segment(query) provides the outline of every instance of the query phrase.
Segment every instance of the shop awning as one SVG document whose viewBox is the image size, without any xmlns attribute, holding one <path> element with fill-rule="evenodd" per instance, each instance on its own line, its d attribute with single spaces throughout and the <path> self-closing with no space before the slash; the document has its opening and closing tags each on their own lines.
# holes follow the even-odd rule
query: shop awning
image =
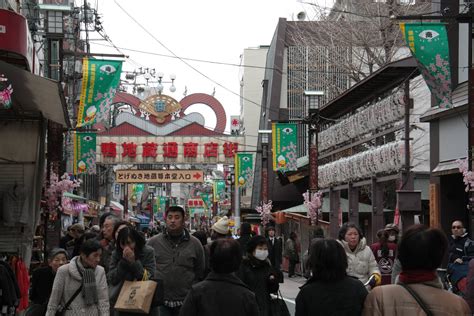
<svg viewBox="0 0 474 316">
<path fill-rule="evenodd" d="M 62 196 L 65 197 L 77 200 L 84 200 L 82 201 L 88 200 L 87 198 L 80 196 L 67 192 L 63 192 Z"/>
<path fill-rule="evenodd" d="M 438 163 L 438 164 L 432 171 L 432 175 L 435 176 L 439 176 L 457 173 L 459 173 L 459 164 L 455 161 L 457 160 L 449 160 L 451 161 L 446 161 Z"/>
<path fill-rule="evenodd" d="M 118 202 L 114 201 L 110 201 L 110 207 L 115 210 L 118 211 L 122 211 L 124 210 L 124 206 Z"/>
<path fill-rule="evenodd" d="M 4 75 L 7 80 L 11 83 L 13 91 L 12 96 L 13 104 L 12 108 L 14 113 L 20 115 L 36 115 L 40 112 L 43 117 L 65 126 L 70 126 L 65 99 L 59 82 L 35 75 L 18 67 L 2 61 L 0 61 L 0 75 Z"/>
</svg>

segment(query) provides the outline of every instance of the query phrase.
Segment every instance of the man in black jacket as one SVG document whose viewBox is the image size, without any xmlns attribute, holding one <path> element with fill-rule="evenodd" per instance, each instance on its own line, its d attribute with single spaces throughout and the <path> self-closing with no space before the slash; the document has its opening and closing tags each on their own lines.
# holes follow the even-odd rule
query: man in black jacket
<svg viewBox="0 0 474 316">
<path fill-rule="evenodd" d="M 253 292 L 238 278 L 234 274 L 239 268 L 242 258 L 242 254 L 240 246 L 236 240 L 230 239 L 218 239 L 211 244 L 210 251 L 210 263 L 211 271 L 205 280 L 194 285 L 188 294 L 180 311 L 180 316 L 239 316 L 243 315 L 252 316 L 258 316 L 259 312 L 255 296 Z"/>
<path fill-rule="evenodd" d="M 468 239 L 468 235 L 461 220 L 455 220 L 452 224 L 452 234 L 449 238 L 449 263 L 454 263 L 463 264 L 462 256 L 466 256 L 465 249 L 465 244 Z"/>
</svg>

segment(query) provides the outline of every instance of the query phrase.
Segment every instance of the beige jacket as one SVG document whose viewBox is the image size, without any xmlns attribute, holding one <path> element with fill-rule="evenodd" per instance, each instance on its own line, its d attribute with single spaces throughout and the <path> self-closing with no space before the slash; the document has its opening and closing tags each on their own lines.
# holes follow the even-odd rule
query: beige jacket
<svg viewBox="0 0 474 316">
<path fill-rule="evenodd" d="M 363 283 L 366 283 L 372 274 L 376 274 L 381 275 L 379 268 L 372 251 L 366 244 L 366 239 L 362 238 L 354 251 L 350 249 L 347 242 L 338 240 L 342 245 L 346 253 L 348 260 L 348 264 L 347 275 L 354 277 L 358 279 Z"/>
<path fill-rule="evenodd" d="M 388 316 L 424 316 L 426 315 L 418 303 L 405 288 L 397 284 L 393 284 L 376 287 L 370 292 L 365 301 L 362 316 L 375 316 L 379 315 Z M 472 315 L 467 303 L 460 297 L 442 289 L 442 285 L 438 278 L 437 280 L 421 283 L 411 284 L 409 285 L 418 295 L 421 299 L 428 307 L 434 316 L 455 316 Z"/>
<path fill-rule="evenodd" d="M 64 306 L 66 303 L 74 294 L 81 285 L 82 281 L 82 277 L 79 272 L 75 263 L 75 262 L 80 257 L 74 257 L 69 264 L 64 265 L 59 268 L 55 277 L 52 290 L 47 309 L 46 316 L 54 316 L 60 305 Z M 108 290 L 105 272 L 103 267 L 97 266 L 95 269 L 95 274 L 98 297 L 98 303 L 94 305 L 86 306 L 81 294 L 80 292 L 65 312 L 65 316 L 109 316 L 109 303 Z"/>
</svg>

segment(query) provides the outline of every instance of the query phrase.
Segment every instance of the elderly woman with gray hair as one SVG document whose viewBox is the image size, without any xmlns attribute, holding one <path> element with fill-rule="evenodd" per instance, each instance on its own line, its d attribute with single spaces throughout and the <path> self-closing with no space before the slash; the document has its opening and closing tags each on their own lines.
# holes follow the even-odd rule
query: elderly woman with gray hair
<svg viewBox="0 0 474 316">
<path fill-rule="evenodd" d="M 109 304 L 107 283 L 104 268 L 98 265 L 101 256 L 102 250 L 101 246 L 98 241 L 91 239 L 84 242 L 80 250 L 80 255 L 73 258 L 70 263 L 62 266 L 57 271 L 47 309 L 46 316 L 54 316 L 59 311 L 64 311 L 65 316 L 73 315 L 102 316 L 104 315 L 109 316 Z"/>
</svg>

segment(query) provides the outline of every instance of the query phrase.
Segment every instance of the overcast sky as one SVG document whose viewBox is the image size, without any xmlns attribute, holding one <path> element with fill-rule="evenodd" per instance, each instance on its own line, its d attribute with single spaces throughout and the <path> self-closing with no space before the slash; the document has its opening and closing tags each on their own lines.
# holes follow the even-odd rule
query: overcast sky
<svg viewBox="0 0 474 316">
<path fill-rule="evenodd" d="M 97 8 L 105 31 L 115 45 L 126 55 L 130 56 L 124 64 L 123 70 L 133 71 L 141 67 L 154 68 L 165 75 L 164 79 L 168 81 L 170 73 L 176 75 L 175 85 L 177 89 L 175 93 L 168 92 L 169 84 L 165 84 L 165 93 L 181 101 L 186 86 L 188 95 L 192 93 L 205 93 L 210 94 L 215 90 L 215 96 L 222 104 L 226 110 L 228 120 L 230 115 L 238 115 L 240 110 L 239 95 L 239 88 L 241 70 L 238 66 L 241 61 L 240 57 L 245 48 L 269 45 L 280 16 L 294 21 L 298 12 L 305 11 L 311 16 L 312 6 L 293 0 L 199 0 L 89 0 L 90 5 Z M 104 41 L 91 41 L 91 53 L 119 53 L 115 49 L 104 46 L 109 44 Z M 206 115 L 206 127 L 215 127 L 215 116 L 201 105 L 198 109 Z M 312 1 L 322 6 L 331 6 L 332 0 Z M 188 65 L 178 58 L 172 58 L 173 54 L 183 58 Z M 210 62 L 199 62 L 188 59 L 203 60 Z M 147 52 L 152 54 L 136 52 L 127 49 Z M 98 35 L 91 35 L 91 38 L 98 38 Z"/>
</svg>

